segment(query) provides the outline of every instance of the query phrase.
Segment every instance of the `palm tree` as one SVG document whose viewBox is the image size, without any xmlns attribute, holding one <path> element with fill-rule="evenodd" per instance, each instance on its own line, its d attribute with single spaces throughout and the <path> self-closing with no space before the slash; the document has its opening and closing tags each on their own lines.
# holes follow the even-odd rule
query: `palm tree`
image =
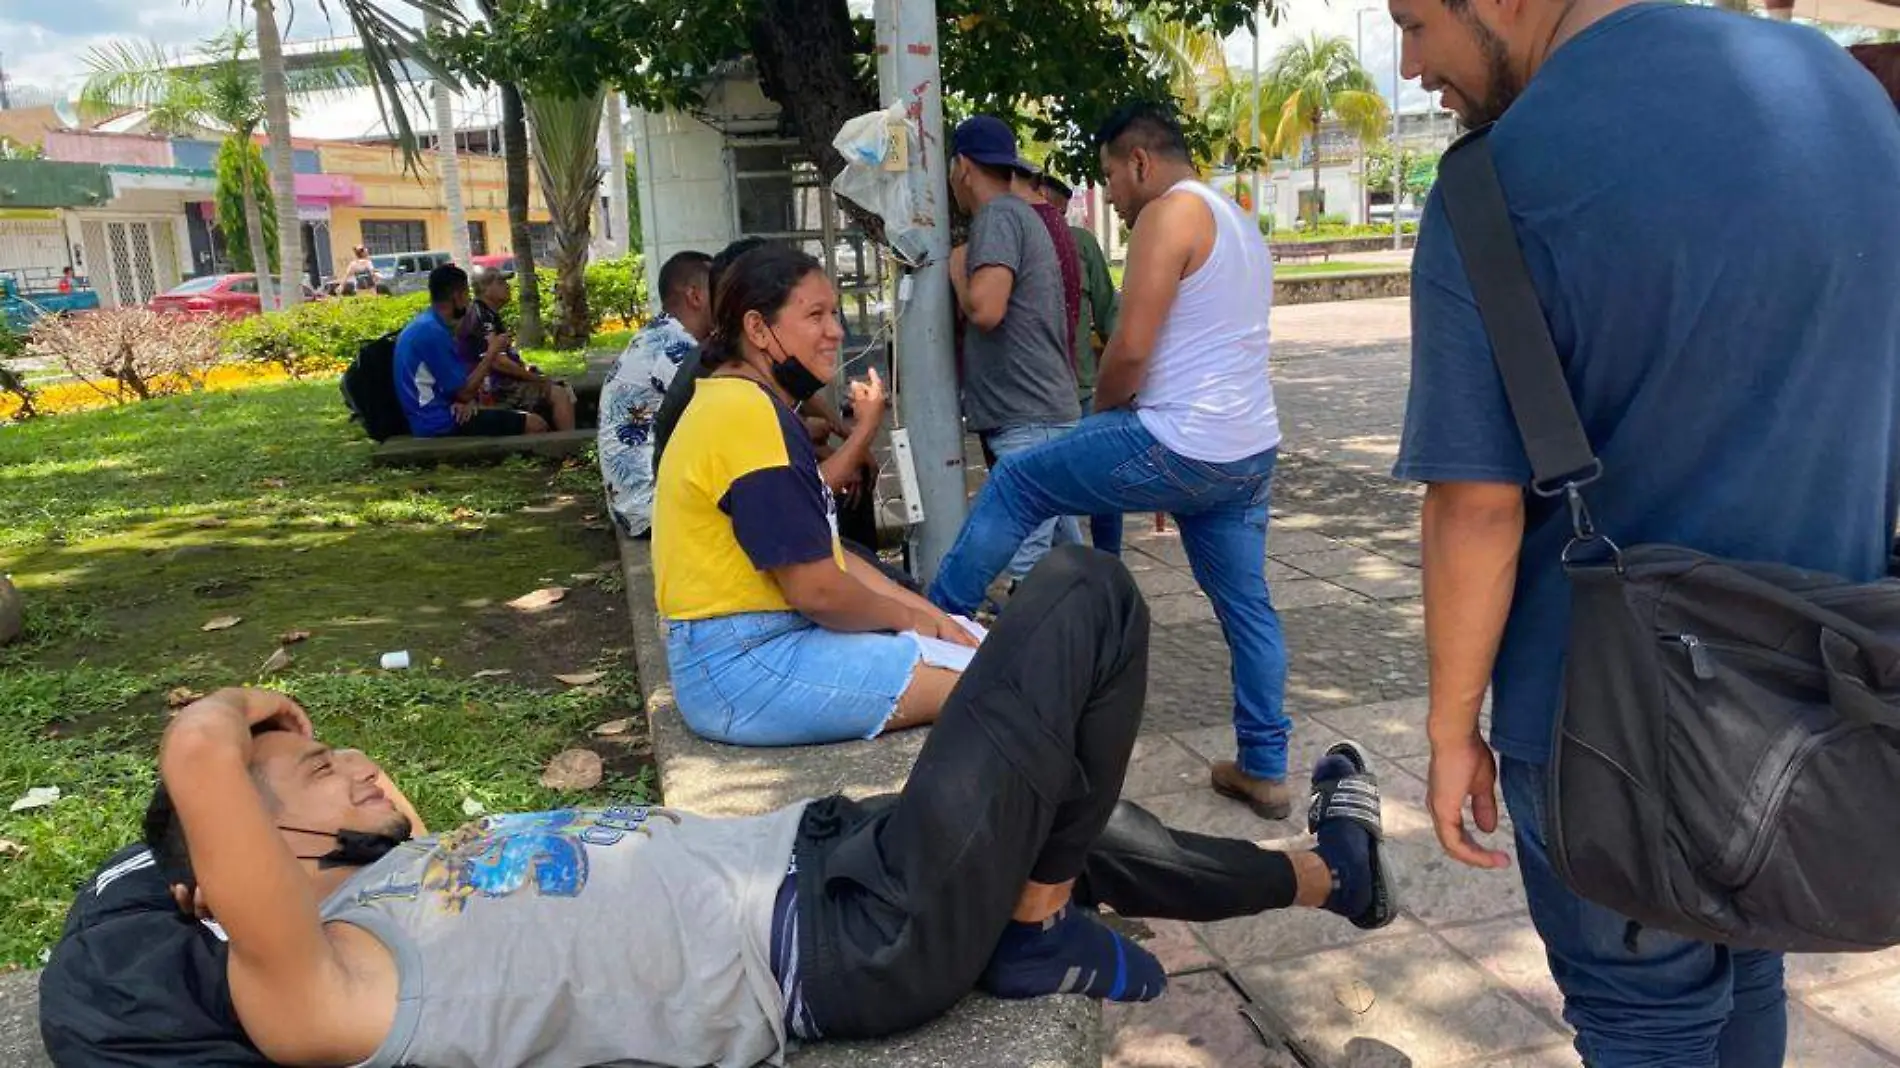
<svg viewBox="0 0 1900 1068">
<path fill-rule="evenodd" d="M 420 66 L 439 82 L 455 85 L 454 77 L 427 55 L 417 31 L 387 11 L 388 0 L 317 0 L 320 9 L 333 2 L 356 30 L 378 104 L 412 165 L 415 161 L 415 135 L 401 98 L 410 76 L 401 67 L 406 62 Z M 294 163 L 289 122 L 289 87 L 275 0 L 227 0 L 234 6 L 247 1 L 255 16 L 259 66 L 272 161 L 273 190 L 280 220 L 296 220 Z M 301 302 L 300 274 L 302 265 L 301 226 L 290 224 L 280 227 L 280 264 L 284 280 L 281 307 Z M 430 19 L 459 24 L 462 20 L 454 0 L 394 0 Z M 294 14 L 294 0 L 284 0 L 285 12 Z"/>
<path fill-rule="evenodd" d="M 605 93 L 604 86 L 583 97 L 565 97 L 539 92 L 526 100 L 544 198 L 554 221 L 557 239 L 556 286 L 559 316 L 554 328 L 554 343 L 557 348 L 576 348 L 584 346 L 593 329 L 586 301 L 584 277 L 592 213 L 602 177 L 597 150 Z"/>
<path fill-rule="evenodd" d="M 1347 37 L 1314 35 L 1285 45 L 1275 56 L 1268 72 L 1266 98 L 1260 103 L 1279 113 L 1269 145 L 1274 154 L 1293 159 L 1304 145 L 1311 148 L 1313 174 L 1312 225 L 1318 225 L 1321 161 L 1317 136 L 1328 119 L 1336 120 L 1362 142 L 1379 137 L 1388 119 L 1387 107 Z"/>
<path fill-rule="evenodd" d="M 438 171 L 444 188 L 445 205 L 449 219 L 451 252 L 456 263 L 472 270 L 471 245 L 460 179 L 450 85 L 442 80 L 436 80 L 433 87 L 437 142 Z M 438 14 L 425 14 L 425 29 L 434 30 L 440 28 L 441 20 Z"/>
<path fill-rule="evenodd" d="M 1214 91 L 1232 83 L 1220 35 L 1160 16 L 1149 8 L 1137 13 L 1131 24 L 1133 34 L 1142 51 L 1168 82 L 1170 91 L 1185 114 L 1199 114 L 1204 111 Z"/>
<path fill-rule="evenodd" d="M 85 60 L 91 72 L 80 93 L 80 109 L 90 118 L 131 107 L 146 108 L 148 123 L 159 132 L 176 136 L 214 127 L 225 134 L 226 150 L 241 160 L 253 156 L 255 135 L 267 118 L 259 64 L 251 57 L 252 35 L 242 28 L 229 30 L 204 42 L 196 62 L 184 61 L 153 44 L 121 42 L 91 51 Z M 242 165 L 231 168 L 237 177 L 248 255 L 257 275 L 261 301 L 271 306 L 275 288 L 265 242 L 267 230 L 261 213 L 255 167 Z M 361 57 L 346 52 L 300 69 L 297 84 L 302 91 L 336 90 L 356 84 L 361 79 Z"/>
<path fill-rule="evenodd" d="M 544 339 L 538 278 L 529 219 L 531 190 L 525 104 L 519 86 L 511 82 L 497 81 L 501 104 L 501 132 L 505 167 L 508 220 L 517 276 L 524 281 L 518 287 L 517 300 L 520 308 L 517 337 L 522 347 L 539 347 Z M 506 7 L 519 0 L 476 0 L 483 17 L 492 24 L 501 18 Z"/>
</svg>

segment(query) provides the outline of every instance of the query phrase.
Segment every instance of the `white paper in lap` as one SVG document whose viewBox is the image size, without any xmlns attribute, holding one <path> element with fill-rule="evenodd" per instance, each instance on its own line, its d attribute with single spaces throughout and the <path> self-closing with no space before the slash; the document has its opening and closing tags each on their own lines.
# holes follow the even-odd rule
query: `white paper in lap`
<svg viewBox="0 0 1900 1068">
<path fill-rule="evenodd" d="M 924 665 L 962 672 L 968 668 L 976 653 L 975 649 L 919 634 L 909 630 L 904 634 L 917 643 Z M 961 616 L 952 616 L 955 621 L 980 642 L 987 637 L 987 629 L 973 621 Z"/>
</svg>

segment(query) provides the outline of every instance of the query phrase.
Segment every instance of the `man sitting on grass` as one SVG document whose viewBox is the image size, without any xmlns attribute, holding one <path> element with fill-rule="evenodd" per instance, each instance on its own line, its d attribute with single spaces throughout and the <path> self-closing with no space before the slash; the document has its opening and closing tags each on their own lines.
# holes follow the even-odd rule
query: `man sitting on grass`
<svg viewBox="0 0 1900 1068">
<path fill-rule="evenodd" d="M 472 307 L 467 274 L 451 263 L 434 268 L 428 277 L 431 305 L 401 330 L 396 346 L 394 376 L 397 395 L 413 435 L 419 437 L 464 436 L 513 436 L 549 432 L 549 422 L 529 411 L 480 407 L 478 397 L 489 376 L 513 344 L 507 332 L 490 333 L 477 362 L 470 368 L 458 355 L 455 332 Z"/>
<path fill-rule="evenodd" d="M 1316 851 L 1287 853 L 1170 829 L 1119 797 L 1147 691 L 1149 614 L 1128 572 L 1107 555 L 1075 546 L 1055 551 L 1032 574 L 960 682 L 900 795 L 859 803 L 835 795 L 753 818 L 714 820 L 646 806 L 488 817 L 441 836 L 426 837 L 399 791 L 367 756 L 321 745 L 300 708 L 282 693 L 226 689 L 183 710 L 166 731 L 159 764 L 163 782 L 147 821 L 153 852 L 228 934 L 229 1004 L 255 1048 L 277 1063 L 445 1066 L 579 1065 L 625 1061 L 742 1067 L 782 1056 L 791 1040 L 877 1037 L 915 1027 L 948 1010 L 974 987 L 1011 999 L 1066 992 L 1129 1002 L 1156 998 L 1167 983 L 1160 963 L 1095 918 L 1098 904 L 1125 915 L 1206 921 L 1295 906 L 1330 909 L 1366 929 L 1390 923 L 1397 908 L 1382 848 L 1378 787 L 1358 746 L 1337 744 L 1314 770 Z M 62 943 L 48 971 L 58 982 L 95 957 Z"/>
</svg>

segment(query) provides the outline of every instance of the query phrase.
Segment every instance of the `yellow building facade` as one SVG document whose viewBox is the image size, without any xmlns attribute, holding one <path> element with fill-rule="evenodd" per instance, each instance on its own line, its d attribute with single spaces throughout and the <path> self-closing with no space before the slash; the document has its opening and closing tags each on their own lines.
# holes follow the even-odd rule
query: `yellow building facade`
<svg viewBox="0 0 1900 1068">
<path fill-rule="evenodd" d="M 333 262 L 325 269 L 339 273 L 356 245 L 366 245 L 373 254 L 424 251 L 450 251 L 453 245 L 443 190 L 432 153 L 423 156 L 414 172 L 405 172 L 401 152 L 394 148 L 318 142 L 322 178 L 336 188 L 327 205 L 328 244 Z M 465 155 L 458 156 L 464 210 L 469 225 L 472 254 L 507 254 L 513 251 L 507 216 L 505 163 L 500 157 Z M 546 225 L 550 220 L 531 172 L 530 223 Z"/>
</svg>

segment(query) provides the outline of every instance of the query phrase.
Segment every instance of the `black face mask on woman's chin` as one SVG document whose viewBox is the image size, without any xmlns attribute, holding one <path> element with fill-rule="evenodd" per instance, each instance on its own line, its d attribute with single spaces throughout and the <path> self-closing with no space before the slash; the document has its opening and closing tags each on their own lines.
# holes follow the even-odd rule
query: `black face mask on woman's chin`
<svg viewBox="0 0 1900 1068">
<path fill-rule="evenodd" d="M 787 353 L 786 358 L 772 362 L 772 374 L 775 381 L 796 403 L 802 403 L 825 387 L 826 381 L 813 373 L 797 358 Z M 780 351 L 785 352 L 784 346 L 779 342 Z M 773 331 L 774 342 L 779 341 Z"/>
</svg>

